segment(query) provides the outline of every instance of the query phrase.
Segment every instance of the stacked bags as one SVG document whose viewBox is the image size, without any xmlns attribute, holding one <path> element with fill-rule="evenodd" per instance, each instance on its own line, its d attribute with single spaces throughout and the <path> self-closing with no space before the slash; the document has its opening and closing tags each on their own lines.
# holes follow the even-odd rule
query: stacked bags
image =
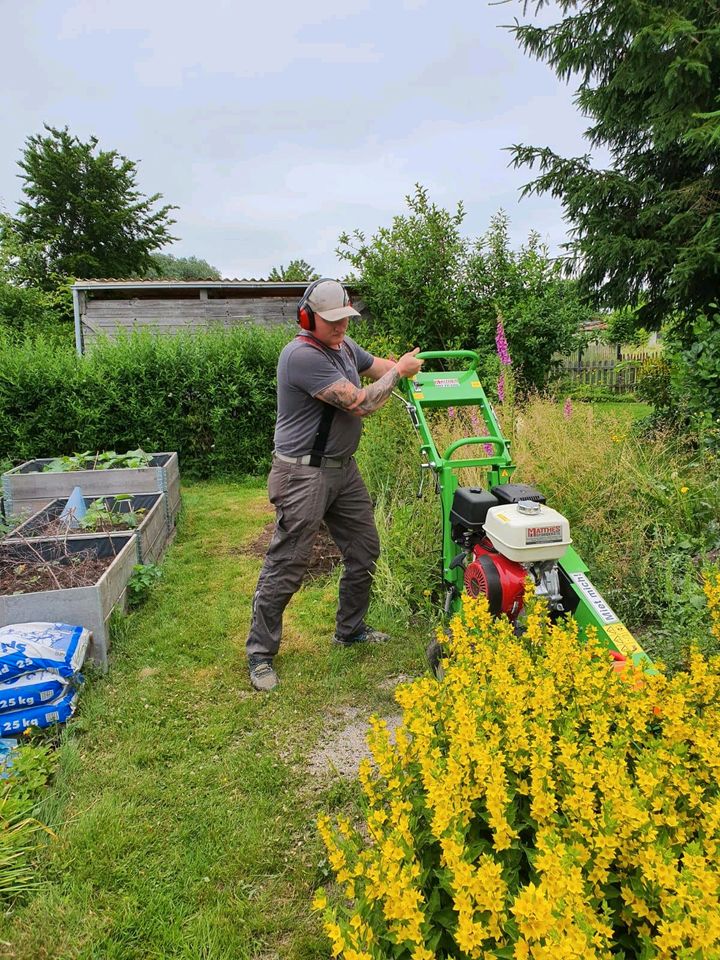
<svg viewBox="0 0 720 960">
<path fill-rule="evenodd" d="M 21 735 L 30 726 L 45 727 L 66 721 L 74 713 L 82 677 L 79 671 L 85 656 L 90 637 L 89 631 L 82 627 L 58 623 L 37 622 L 11 625 L 0 628 L 0 737 Z"/>
</svg>

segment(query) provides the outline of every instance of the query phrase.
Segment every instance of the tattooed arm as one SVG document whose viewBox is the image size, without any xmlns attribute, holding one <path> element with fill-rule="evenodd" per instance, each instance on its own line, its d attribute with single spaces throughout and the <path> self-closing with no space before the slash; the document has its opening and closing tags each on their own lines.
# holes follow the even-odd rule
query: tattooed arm
<svg viewBox="0 0 720 960">
<path fill-rule="evenodd" d="M 422 365 L 422 360 L 417 360 L 415 356 L 419 350 L 418 348 L 405 355 L 377 380 L 366 388 L 356 387 L 348 380 L 344 378 L 331 385 L 314 396 L 318 399 L 344 410 L 354 415 L 362 417 L 368 416 L 384 405 L 400 379 L 406 376 L 413 376 L 418 373 Z"/>
</svg>

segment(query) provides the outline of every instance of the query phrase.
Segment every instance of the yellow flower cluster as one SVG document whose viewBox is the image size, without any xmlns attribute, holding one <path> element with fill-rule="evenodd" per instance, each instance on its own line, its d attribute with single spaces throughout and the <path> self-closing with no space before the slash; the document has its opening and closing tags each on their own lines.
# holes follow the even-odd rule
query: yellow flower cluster
<svg viewBox="0 0 720 960">
<path fill-rule="evenodd" d="M 672 678 L 628 668 L 614 673 L 595 636 L 580 644 L 575 622 L 551 622 L 545 605 L 527 590 L 524 629 L 519 636 L 507 620 L 491 618 L 485 599 L 464 598 L 462 616 L 453 619 L 444 679 L 425 677 L 397 689 L 404 720 L 393 741 L 383 721 L 374 720 L 369 738 L 373 761 L 363 764 L 359 777 L 368 804 L 363 828 L 321 817 L 320 831 L 347 904 L 329 906 L 322 890 L 316 898 L 335 956 L 351 960 L 514 957 L 541 960 L 637 957 L 720 957 L 720 664 L 692 654 L 688 671 Z M 706 592 L 715 630 L 720 630 L 720 575 L 707 579 Z"/>
<path fill-rule="evenodd" d="M 704 587 L 711 618 L 711 631 L 715 638 L 720 640 L 720 571 L 716 570 L 711 573 L 706 574 L 705 578 Z"/>
</svg>

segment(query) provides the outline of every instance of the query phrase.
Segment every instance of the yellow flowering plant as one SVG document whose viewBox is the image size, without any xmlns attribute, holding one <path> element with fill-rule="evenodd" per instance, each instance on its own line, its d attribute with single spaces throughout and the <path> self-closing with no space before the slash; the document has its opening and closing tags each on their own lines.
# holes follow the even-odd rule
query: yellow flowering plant
<svg viewBox="0 0 720 960">
<path fill-rule="evenodd" d="M 350 960 L 432 960 L 436 958 L 529 958 L 551 960 L 622 957 L 645 958 L 720 957 L 720 662 L 692 654 L 687 672 L 670 677 L 627 668 L 617 673 L 594 637 L 581 644 L 574 621 L 551 622 L 545 603 L 528 590 L 524 629 L 518 633 L 506 619 L 492 619 L 485 599 L 464 598 L 462 614 L 453 620 L 443 680 L 427 676 L 397 689 L 396 697 L 404 713 L 393 742 L 383 720 L 373 719 L 369 739 L 373 760 L 362 765 L 360 777 L 366 803 L 363 824 L 321 817 L 319 827 L 342 898 L 330 905 L 323 889 L 315 897 L 335 956 Z M 720 632 L 720 573 L 705 579 L 713 630 Z"/>
</svg>

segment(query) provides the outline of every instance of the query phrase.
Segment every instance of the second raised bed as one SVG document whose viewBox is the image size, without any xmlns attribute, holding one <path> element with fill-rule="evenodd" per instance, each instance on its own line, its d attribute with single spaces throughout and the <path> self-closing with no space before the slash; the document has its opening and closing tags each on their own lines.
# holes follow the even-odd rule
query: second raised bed
<svg viewBox="0 0 720 960">
<path fill-rule="evenodd" d="M 28 622 L 57 622 L 85 626 L 92 634 L 88 655 L 102 669 L 106 669 L 110 640 L 108 623 L 113 607 L 124 609 L 126 602 L 127 586 L 137 560 L 136 538 L 131 533 L 100 534 L 86 540 L 39 540 L 20 543 L 0 542 L 0 574 L 3 567 L 16 578 L 16 586 L 5 587 L 0 579 L 0 626 Z M 81 559 L 77 556 L 88 549 L 95 556 L 98 569 L 89 584 L 73 586 L 52 585 L 52 576 L 62 579 L 57 566 L 71 566 Z M 42 568 L 49 562 L 53 565 L 53 574 L 49 579 Z M 44 578 L 40 589 L 36 589 L 41 574 Z"/>
<path fill-rule="evenodd" d="M 124 493 L 144 493 L 161 492 L 166 494 L 165 501 L 168 525 L 173 528 L 180 506 L 180 478 L 177 452 L 150 454 L 150 466 L 132 468 L 128 467 L 60 472 L 42 472 L 44 467 L 51 462 L 51 458 L 42 458 L 28 461 L 2 475 L 5 510 L 9 515 L 30 514 L 43 508 L 56 498 L 69 497 L 75 487 L 79 485 L 84 496 L 94 497 Z"/>
<path fill-rule="evenodd" d="M 83 498 L 87 508 L 96 500 L 101 498 L 110 512 L 127 515 L 130 511 L 143 511 L 137 527 L 127 530 L 120 527 L 110 532 L 131 532 L 136 538 L 138 564 L 160 563 L 167 545 L 170 532 L 167 521 L 166 496 L 162 493 L 133 494 L 129 499 L 118 500 L 115 496 Z M 10 532 L 4 542 L 53 538 L 89 540 L 97 537 L 98 532 L 72 528 L 63 531 L 63 522 L 59 520 L 67 502 L 67 498 L 58 498 Z"/>
</svg>

